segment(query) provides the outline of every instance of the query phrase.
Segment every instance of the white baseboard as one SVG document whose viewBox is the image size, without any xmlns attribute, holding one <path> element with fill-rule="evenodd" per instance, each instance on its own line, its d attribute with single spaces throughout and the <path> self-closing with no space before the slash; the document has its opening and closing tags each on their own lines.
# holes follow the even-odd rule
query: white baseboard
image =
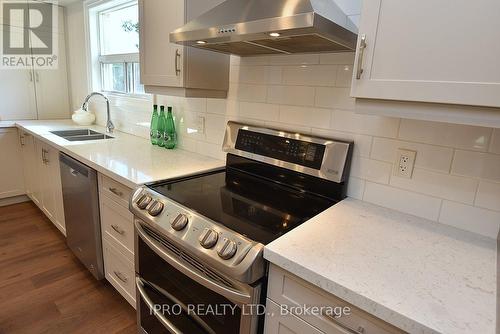
<svg viewBox="0 0 500 334">
<path fill-rule="evenodd" d="M 0 199 L 0 207 L 9 205 L 16 204 L 24 202 L 30 201 L 30 199 L 28 196 L 24 195 L 19 195 L 21 196 L 17 196 L 6 198 Z"/>
</svg>

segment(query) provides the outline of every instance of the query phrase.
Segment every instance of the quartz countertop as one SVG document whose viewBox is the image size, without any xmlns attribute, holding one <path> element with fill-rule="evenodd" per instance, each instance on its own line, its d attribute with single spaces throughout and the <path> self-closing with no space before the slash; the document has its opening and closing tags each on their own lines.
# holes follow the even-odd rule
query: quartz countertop
<svg viewBox="0 0 500 334">
<path fill-rule="evenodd" d="M 150 182 L 181 177 L 217 169 L 225 165 L 224 161 L 179 149 L 169 150 L 154 146 L 146 139 L 114 130 L 113 139 L 72 142 L 53 134 L 49 131 L 75 129 L 82 128 L 94 130 L 105 134 L 105 128 L 100 126 L 78 126 L 68 120 L 61 121 L 15 121 L 15 126 L 35 136 L 66 154 L 93 168 L 99 172 L 131 188 Z"/>
<path fill-rule="evenodd" d="M 0 128 L 6 128 L 15 127 L 16 121 L 12 121 L 8 120 L 10 121 L 0 121 Z"/>
<path fill-rule="evenodd" d="M 346 199 L 323 212 L 265 247 L 264 257 L 272 263 L 372 314 L 410 333 L 495 334 L 497 274 L 496 267 L 497 257 L 496 240 L 356 200 Z"/>
</svg>

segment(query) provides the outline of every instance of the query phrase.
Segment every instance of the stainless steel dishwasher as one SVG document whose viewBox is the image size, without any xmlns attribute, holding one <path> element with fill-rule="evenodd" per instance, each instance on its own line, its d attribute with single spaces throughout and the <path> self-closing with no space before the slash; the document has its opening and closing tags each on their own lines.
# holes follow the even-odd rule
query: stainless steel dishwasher
<svg viewBox="0 0 500 334">
<path fill-rule="evenodd" d="M 95 170 L 60 152 L 59 160 L 60 164 L 66 231 L 66 238 L 68 246 L 78 258 L 98 280 L 104 278 L 104 270 L 102 248 L 98 193 L 97 174 Z"/>
</svg>

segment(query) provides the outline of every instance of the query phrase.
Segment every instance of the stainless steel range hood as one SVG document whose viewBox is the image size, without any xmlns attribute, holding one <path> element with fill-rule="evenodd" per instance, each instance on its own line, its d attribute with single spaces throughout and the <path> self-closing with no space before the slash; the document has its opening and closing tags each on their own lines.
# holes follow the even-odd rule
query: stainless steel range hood
<svg viewBox="0 0 500 334">
<path fill-rule="evenodd" d="M 357 29 L 347 16 L 336 4 L 333 0 L 228 0 L 184 25 L 170 34 L 170 41 L 176 43 L 208 50 L 244 56 L 251 56 L 267 54 L 280 54 L 334 52 L 342 52 L 355 50 L 357 36 Z"/>
</svg>

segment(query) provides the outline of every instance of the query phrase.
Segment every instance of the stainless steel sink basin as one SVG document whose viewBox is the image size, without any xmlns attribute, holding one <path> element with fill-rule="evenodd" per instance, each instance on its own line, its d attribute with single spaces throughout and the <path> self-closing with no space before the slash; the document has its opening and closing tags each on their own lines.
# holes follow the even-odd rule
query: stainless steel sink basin
<svg viewBox="0 0 500 334">
<path fill-rule="evenodd" d="M 90 129 L 73 129 L 71 130 L 65 130 L 51 131 L 51 133 L 63 138 L 69 141 L 85 141 L 94 140 L 111 139 L 115 137 L 104 134 L 95 131 Z"/>
</svg>

